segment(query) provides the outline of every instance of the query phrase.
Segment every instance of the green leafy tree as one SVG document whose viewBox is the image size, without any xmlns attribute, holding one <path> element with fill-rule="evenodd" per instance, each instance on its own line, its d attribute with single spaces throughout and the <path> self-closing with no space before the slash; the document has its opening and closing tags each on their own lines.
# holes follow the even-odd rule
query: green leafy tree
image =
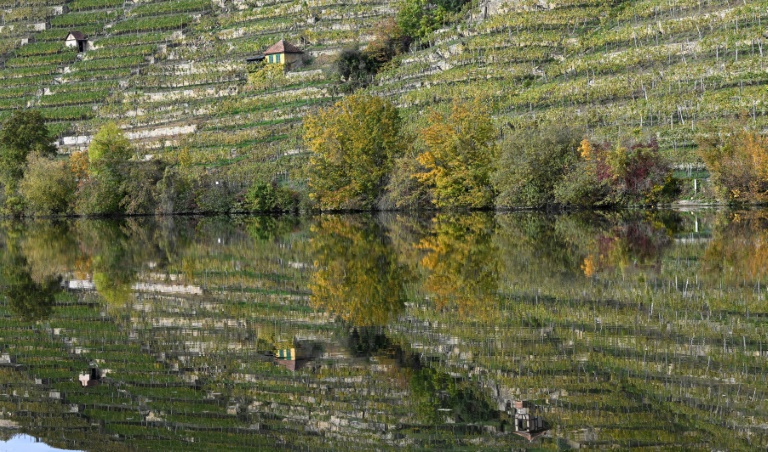
<svg viewBox="0 0 768 452">
<path fill-rule="evenodd" d="M 129 171 L 128 161 L 132 155 L 133 151 L 129 141 L 114 122 L 110 122 L 102 127 L 93 138 L 88 149 L 89 165 L 89 178 L 79 186 L 75 209 L 78 214 L 87 215 L 105 215 L 123 213 L 122 203 L 125 196 L 127 187 L 124 182 Z"/>
<path fill-rule="evenodd" d="M 6 201 L 6 208 L 10 209 L 12 213 L 20 213 L 18 208 L 12 206 L 20 205 L 20 201 L 16 196 L 18 181 L 23 177 L 27 157 L 33 153 L 42 156 L 55 156 L 56 149 L 52 142 L 52 138 L 43 117 L 39 112 L 31 110 L 17 110 L 4 122 L 0 131 L 0 176 L 5 187 Z"/>
<path fill-rule="evenodd" d="M 317 201 L 322 210 L 359 209 L 370 209 L 375 206 L 385 187 L 395 159 L 403 154 L 406 145 L 401 129 L 401 119 L 395 106 L 383 99 L 368 95 L 352 95 L 330 107 L 319 111 L 306 119 L 304 127 L 304 142 L 312 152 L 309 167 L 310 198 Z"/>
<path fill-rule="evenodd" d="M 52 312 L 55 302 L 55 295 L 61 291 L 60 282 L 60 277 L 56 275 L 46 274 L 38 281 L 33 276 L 31 267 L 26 257 L 22 252 L 18 238 L 20 231 L 9 229 L 4 231 L 5 238 L 0 256 L 0 293 L 5 299 L 13 312 L 24 321 L 34 321 L 46 319 Z"/>
<path fill-rule="evenodd" d="M 130 158 L 133 152 L 130 142 L 125 136 L 120 128 L 113 122 L 109 122 L 100 128 L 89 145 L 88 152 L 91 174 L 96 175 L 105 170 L 114 172 L 126 161 Z"/>
<path fill-rule="evenodd" d="M 467 2 L 466 0 L 402 0 L 399 5 L 395 21 L 404 35 L 417 39 L 423 39 L 446 23 L 455 21 L 458 17 L 458 14 Z"/>
<path fill-rule="evenodd" d="M 433 111 L 429 118 L 429 124 L 420 134 L 426 150 L 417 159 L 425 170 L 415 174 L 416 178 L 430 189 L 433 204 L 439 208 L 481 208 L 491 206 L 495 195 L 489 179 L 496 153 L 495 136 L 495 127 L 488 111 L 478 100 L 472 103 L 454 103 L 450 115 L 444 115 Z"/>
</svg>

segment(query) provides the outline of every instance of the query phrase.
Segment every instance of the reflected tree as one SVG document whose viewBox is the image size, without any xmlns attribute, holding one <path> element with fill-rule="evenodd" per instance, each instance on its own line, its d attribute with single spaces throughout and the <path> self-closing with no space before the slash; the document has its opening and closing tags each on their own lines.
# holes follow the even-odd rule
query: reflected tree
<svg viewBox="0 0 768 452">
<path fill-rule="evenodd" d="M 413 373 L 411 380 L 411 388 L 415 401 L 416 411 L 423 422 L 434 423 L 443 423 L 448 416 L 453 422 L 472 423 L 498 419 L 499 413 L 492 404 L 489 397 L 485 396 L 475 383 L 468 380 L 454 377 L 445 372 L 429 367 L 425 367 Z"/>
<path fill-rule="evenodd" d="M 356 326 L 368 326 L 385 325 L 403 310 L 406 298 L 405 285 L 408 280 L 408 273 L 405 266 L 399 264 L 396 256 L 383 229 L 378 222 L 369 217 L 329 217 L 323 216 L 311 229 L 313 234 L 310 240 L 310 248 L 316 270 L 310 280 L 310 302 L 313 307 L 326 310 L 340 317 L 345 321 Z"/>
<path fill-rule="evenodd" d="M 496 222 L 491 214 L 475 212 L 468 214 L 441 214 L 434 218 L 432 228 L 429 234 L 418 242 L 416 247 L 424 253 L 420 263 L 426 274 L 423 284 L 425 291 L 433 296 L 437 309 L 457 309 L 462 314 L 470 314 L 480 317 L 492 313 L 496 307 L 496 294 L 498 287 L 498 250 L 492 239 Z"/>
<path fill-rule="evenodd" d="M 0 262 L 2 266 L 0 273 L 0 291 L 5 298 L 12 311 L 24 321 L 35 321 L 47 319 L 52 314 L 55 303 L 55 296 L 62 291 L 61 286 L 61 278 L 57 275 L 45 275 L 38 280 L 34 279 L 27 259 L 21 252 L 17 238 L 19 231 L 9 227 L 6 231 L 3 253 Z"/>
<path fill-rule="evenodd" d="M 703 258 L 703 266 L 706 274 L 710 275 L 729 283 L 741 284 L 745 283 L 756 284 L 760 282 L 764 283 L 768 274 L 768 213 L 761 211 L 742 211 L 724 214 L 719 220 Z"/>
</svg>

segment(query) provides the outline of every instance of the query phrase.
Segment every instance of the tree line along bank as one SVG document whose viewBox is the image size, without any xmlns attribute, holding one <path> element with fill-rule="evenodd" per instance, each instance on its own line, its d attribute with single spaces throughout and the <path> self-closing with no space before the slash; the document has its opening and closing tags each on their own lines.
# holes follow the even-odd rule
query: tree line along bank
<svg viewBox="0 0 768 452">
<path fill-rule="evenodd" d="M 580 208 L 658 205 L 691 195 L 689 187 L 682 186 L 653 138 L 629 137 L 618 143 L 598 142 L 575 128 L 548 126 L 500 134 L 489 111 L 481 102 L 455 102 L 448 112 L 430 111 L 425 126 L 413 132 L 406 132 L 399 109 L 383 98 L 365 94 L 353 94 L 306 117 L 303 128 L 303 144 L 311 156 L 299 170 L 305 185 L 288 184 L 256 174 L 248 184 L 232 184 L 220 178 L 214 168 L 196 169 L 182 151 L 172 159 L 141 159 L 117 125 L 109 122 L 96 133 L 87 151 L 58 157 L 43 117 L 34 110 L 17 110 L 0 128 L 0 170 L 3 212 L 8 215 L 116 215 L 201 213 L 455 209 Z M 710 200 L 731 203 L 765 203 L 768 199 L 768 138 L 737 123 L 729 129 L 699 137 L 699 152 L 710 174 Z"/>
</svg>

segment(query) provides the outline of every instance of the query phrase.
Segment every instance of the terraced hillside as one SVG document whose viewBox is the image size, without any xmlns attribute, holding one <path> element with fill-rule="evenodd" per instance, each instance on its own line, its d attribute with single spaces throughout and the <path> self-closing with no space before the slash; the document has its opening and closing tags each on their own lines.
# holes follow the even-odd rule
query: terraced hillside
<svg viewBox="0 0 768 452">
<path fill-rule="evenodd" d="M 64 153 L 85 147 L 99 124 L 115 119 L 146 155 L 163 156 L 173 163 L 181 151 L 195 166 L 223 168 L 231 180 L 247 183 L 258 174 L 302 185 L 303 148 L 299 134 L 304 114 L 339 97 L 339 89 L 329 69 L 341 48 L 370 41 L 379 21 L 395 15 L 397 3 L 379 0 L 343 1 L 225 1 L 187 0 L 136 2 L 90 0 L 23 2 L 6 0 L 0 55 L 0 118 L 16 108 L 36 107 L 46 115 Z M 419 125 L 426 108 L 443 106 L 458 98 L 483 98 L 491 104 L 500 131 L 551 122 L 584 128 L 586 134 L 611 140 L 633 136 L 657 136 L 663 149 L 678 163 L 696 162 L 694 138 L 740 118 L 759 128 L 765 125 L 764 25 L 767 3 L 724 0 L 654 0 L 614 2 L 565 0 L 546 2 L 482 2 L 468 6 L 462 19 L 434 32 L 384 68 L 368 91 L 389 98 L 403 108 L 410 124 Z M 247 76 L 259 66 L 245 61 L 281 38 L 302 46 L 310 63 L 266 84 L 248 85 Z M 80 30 L 90 38 L 91 49 L 81 54 L 64 49 L 62 42 L 69 30 Z"/>
<path fill-rule="evenodd" d="M 489 2 L 487 17 L 478 16 L 467 23 L 435 33 L 431 47 L 403 57 L 398 67 L 380 74 L 373 92 L 387 96 L 413 113 L 458 98 L 482 97 L 493 103 L 501 128 L 524 128 L 538 123 L 557 122 L 583 127 L 596 137 L 610 139 L 644 134 L 657 137 L 679 163 L 695 159 L 690 151 L 696 134 L 727 124 L 739 115 L 757 127 L 765 127 L 766 66 L 764 53 L 766 2 L 676 0 L 616 2 L 566 0 L 546 2 Z"/>
</svg>

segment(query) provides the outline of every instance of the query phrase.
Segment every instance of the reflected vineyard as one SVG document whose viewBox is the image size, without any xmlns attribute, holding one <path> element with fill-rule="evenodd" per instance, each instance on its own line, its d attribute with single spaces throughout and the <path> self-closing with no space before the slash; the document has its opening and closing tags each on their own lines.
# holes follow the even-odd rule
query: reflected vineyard
<svg viewBox="0 0 768 452">
<path fill-rule="evenodd" d="M 747 450 L 768 447 L 768 348 L 767 325 L 768 211 L 636 211 L 548 215 L 533 212 L 408 215 L 321 215 L 313 217 L 186 217 L 95 220 L 4 222 L 0 224 L 0 386 L 0 440 L 24 433 L 59 448 L 86 450 L 184 450 L 251 449 L 350 450 L 409 448 L 463 449 L 666 448 Z"/>
</svg>

